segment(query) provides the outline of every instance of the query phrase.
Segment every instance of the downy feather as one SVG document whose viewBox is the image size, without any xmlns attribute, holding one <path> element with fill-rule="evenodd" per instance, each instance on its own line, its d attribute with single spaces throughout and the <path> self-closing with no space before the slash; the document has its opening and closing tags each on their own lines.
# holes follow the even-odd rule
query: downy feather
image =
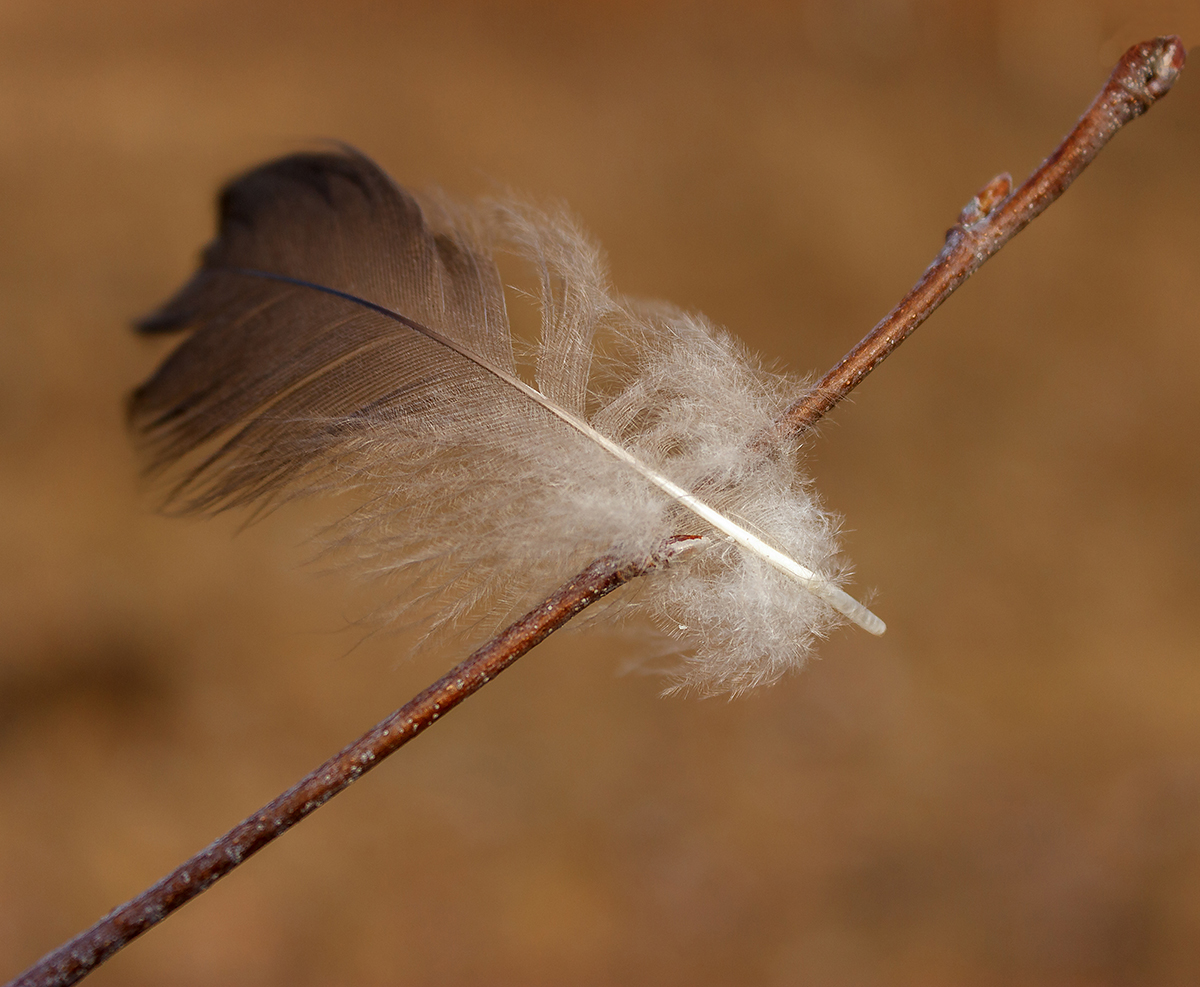
<svg viewBox="0 0 1200 987">
<path fill-rule="evenodd" d="M 683 641 L 684 656 L 672 673 L 676 685 L 706 692 L 744 692 L 797 667 L 844 613 L 876 634 L 884 625 L 837 587 L 846 574 L 837 554 L 836 525 L 797 470 L 799 447 L 771 427 L 795 394 L 796 382 L 764 372 L 731 338 L 695 316 L 622 298 L 611 289 L 601 252 L 567 216 L 507 202 L 464 207 L 407 193 L 364 156 L 348 151 L 291 155 L 233 180 L 219 198 L 219 231 L 192 280 L 139 327 L 149 334 L 190 328 L 193 332 L 133 396 L 130 420 L 149 445 L 152 467 L 181 469 L 172 499 L 185 510 L 212 511 L 320 490 L 356 490 L 362 504 L 340 527 L 348 551 L 370 572 L 404 574 L 407 609 L 436 625 L 527 608 L 598 555 L 645 558 L 676 534 L 701 536 L 704 542 L 648 576 L 621 609 L 648 613 Z M 512 253 L 531 264 L 540 279 L 541 330 L 530 384 L 521 381 L 497 256 Z"/>
</svg>

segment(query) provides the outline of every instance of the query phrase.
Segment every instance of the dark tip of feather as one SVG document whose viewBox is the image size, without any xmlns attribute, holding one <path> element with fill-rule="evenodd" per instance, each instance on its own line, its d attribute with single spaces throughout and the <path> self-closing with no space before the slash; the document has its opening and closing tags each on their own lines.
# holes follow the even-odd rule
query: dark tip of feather
<svg viewBox="0 0 1200 987">
<path fill-rule="evenodd" d="M 195 274 L 167 301 L 155 310 L 135 319 L 132 324 L 135 331 L 142 334 L 151 335 L 175 332 L 190 327 L 195 321 L 199 314 L 194 300 L 196 295 L 204 286 L 211 274 L 202 268 Z"/>
<path fill-rule="evenodd" d="M 142 399 L 145 385 L 135 389 L 126 396 L 124 403 L 124 416 L 126 427 L 136 434 L 142 434 L 142 429 L 138 420 L 141 414 L 139 404 Z"/>
<path fill-rule="evenodd" d="M 221 192 L 218 201 L 218 215 L 222 229 L 229 225 L 240 225 L 253 228 L 264 205 L 277 197 L 280 183 L 295 185 L 313 193 L 331 208 L 337 207 L 335 188 L 338 181 L 355 189 L 371 206 L 378 205 L 379 191 L 368 178 L 375 173 L 365 170 L 357 156 L 350 153 L 321 153 L 305 152 L 288 156 L 244 174 L 228 184 Z"/>
<path fill-rule="evenodd" d="M 161 309 L 132 320 L 131 326 L 136 333 L 151 335 L 177 331 L 185 327 L 190 320 L 186 318 L 181 317 L 179 313 L 166 309 Z"/>
</svg>

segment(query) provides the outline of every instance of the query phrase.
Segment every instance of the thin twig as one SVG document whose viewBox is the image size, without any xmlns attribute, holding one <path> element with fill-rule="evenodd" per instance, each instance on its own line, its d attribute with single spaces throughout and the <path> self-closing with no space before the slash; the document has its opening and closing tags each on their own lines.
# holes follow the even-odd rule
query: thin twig
<svg viewBox="0 0 1200 987">
<path fill-rule="evenodd" d="M 479 689 L 576 614 L 631 579 L 665 563 L 688 544 L 680 539 L 655 557 L 636 564 L 607 557 L 597 561 L 398 710 L 288 790 L 145 891 L 43 959 L 7 987 L 45 987 L 75 983 L 103 961 L 197 895 L 341 791 Z"/>
<path fill-rule="evenodd" d="M 1120 128 L 1146 111 L 1172 87 L 1187 58 L 1181 39 L 1170 35 L 1135 45 L 1122 57 L 1105 86 L 1067 138 L 1015 193 L 1010 195 L 1011 179 L 1006 173 L 996 177 L 983 188 L 962 213 L 957 224 L 949 230 L 942 251 L 915 286 L 891 312 L 819 382 L 787 411 L 777 425 L 782 432 L 797 434 L 810 428 L 897 347 L 967 278 L 1064 192 Z"/>
<path fill-rule="evenodd" d="M 666 563 L 690 541 L 676 538 L 649 559 L 634 563 L 606 557 L 597 561 L 435 683 L 291 788 L 150 888 L 35 964 L 5 987 L 60 987 L 77 982 L 103 961 L 239 865 L 436 721 L 582 610 L 630 580 Z M 994 179 L 972 201 L 949 232 L 944 249 L 912 291 L 866 338 L 780 419 L 779 429 L 796 434 L 810 427 L 842 399 L 976 269 L 1059 196 L 1121 126 L 1140 115 L 1169 90 L 1185 61 L 1181 40 L 1171 36 L 1137 45 L 1122 58 L 1107 84 L 1070 136 L 1013 196 L 1007 174 Z"/>
</svg>

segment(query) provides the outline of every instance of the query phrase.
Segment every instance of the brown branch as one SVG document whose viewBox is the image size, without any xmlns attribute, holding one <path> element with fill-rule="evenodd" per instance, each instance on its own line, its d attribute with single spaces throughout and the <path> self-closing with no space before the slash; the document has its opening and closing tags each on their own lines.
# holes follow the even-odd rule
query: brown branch
<svg viewBox="0 0 1200 987">
<path fill-rule="evenodd" d="M 635 564 L 608 557 L 597 561 L 431 686 L 294 786 L 147 890 L 41 960 L 5 987 L 61 987 L 78 981 L 115 952 L 186 903 L 371 769 L 477 690 L 578 613 L 628 581 L 670 561 L 690 540 L 681 538 L 667 543 L 654 557 Z M 937 259 L 906 298 L 865 339 L 780 419 L 779 428 L 792 432 L 804 431 L 837 404 L 983 262 L 1057 198 L 1119 128 L 1142 113 L 1170 88 L 1183 65 L 1185 53 L 1181 42 L 1172 36 L 1137 45 L 1124 56 L 1102 92 L 1068 138 L 1017 192 L 1009 197 L 1011 182 L 1006 174 L 990 182 L 964 210 Z"/>
<path fill-rule="evenodd" d="M 496 676 L 573 616 L 626 582 L 662 564 L 687 546 L 687 538 L 670 543 L 658 556 L 636 564 L 609 557 L 597 561 L 398 710 L 288 790 L 145 891 L 39 961 L 6 987 L 59 987 L 77 982 L 103 961 L 203 891 L 408 742 Z"/>
<path fill-rule="evenodd" d="M 1186 52 L 1180 39 L 1170 35 L 1135 45 L 1122 57 L 1105 86 L 1067 138 L 1015 193 L 1010 195 L 1011 179 L 1006 173 L 996 177 L 983 188 L 962 213 L 957 224 L 948 231 L 944 248 L 912 290 L 843 360 L 785 413 L 778 426 L 782 432 L 796 434 L 807 430 L 854 388 L 936 309 L 965 280 L 1064 192 L 1120 128 L 1142 114 L 1170 90 L 1185 62 Z"/>
</svg>

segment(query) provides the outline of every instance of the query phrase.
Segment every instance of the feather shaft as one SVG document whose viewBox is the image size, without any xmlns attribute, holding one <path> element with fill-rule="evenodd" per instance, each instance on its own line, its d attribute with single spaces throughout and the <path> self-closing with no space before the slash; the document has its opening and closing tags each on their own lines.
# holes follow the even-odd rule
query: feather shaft
<svg viewBox="0 0 1200 987">
<path fill-rule="evenodd" d="M 746 551 L 758 556 L 869 633 L 882 636 L 886 629 L 885 623 L 865 606 L 818 574 L 772 546 L 661 473 L 586 422 L 555 403 L 535 388 L 452 339 L 396 311 L 356 295 L 327 286 L 270 272 L 244 268 L 229 268 L 230 273 L 280 282 L 332 295 L 378 313 L 403 325 L 450 349 L 516 390 L 631 468 L 678 503 L 710 524 Z"/>
</svg>

